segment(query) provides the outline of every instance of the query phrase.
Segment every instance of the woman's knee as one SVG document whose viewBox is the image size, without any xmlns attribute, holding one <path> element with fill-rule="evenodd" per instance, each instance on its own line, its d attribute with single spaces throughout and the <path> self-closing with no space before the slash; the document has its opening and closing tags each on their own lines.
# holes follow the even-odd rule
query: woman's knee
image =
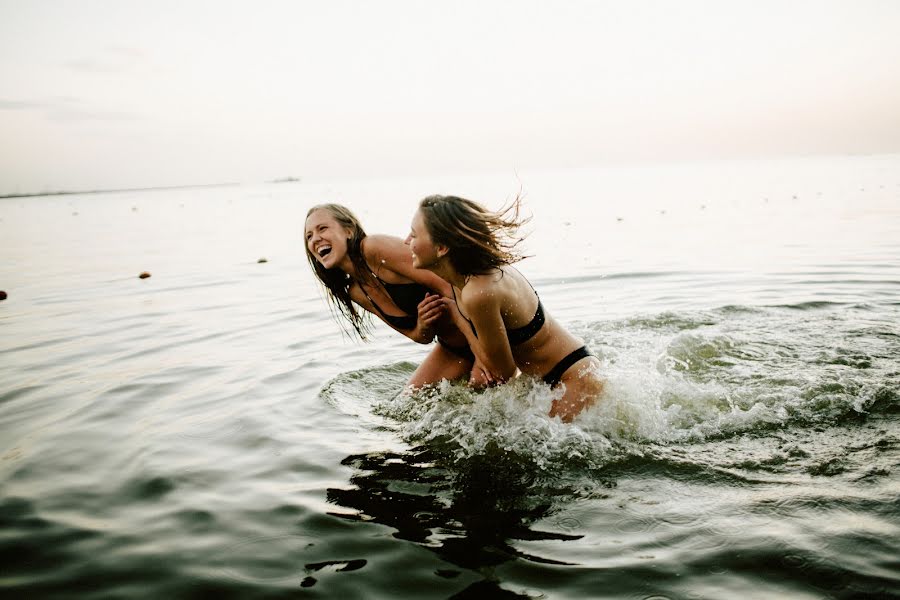
<svg viewBox="0 0 900 600">
<path fill-rule="evenodd" d="M 444 379 L 455 380 L 468 376 L 471 369 L 471 363 L 451 353 L 437 344 L 415 371 L 408 384 L 413 387 L 420 387 L 436 383 Z"/>
</svg>

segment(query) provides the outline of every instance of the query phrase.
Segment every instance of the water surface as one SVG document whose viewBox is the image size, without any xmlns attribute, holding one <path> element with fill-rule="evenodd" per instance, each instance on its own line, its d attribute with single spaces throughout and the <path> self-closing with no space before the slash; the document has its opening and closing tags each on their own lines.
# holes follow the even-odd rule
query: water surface
<svg viewBox="0 0 900 600">
<path fill-rule="evenodd" d="M 199 597 L 446 598 L 897 598 L 900 572 L 900 157 L 880 156 L 596 169 L 423 179 L 315 182 L 0 200 L 0 288 L 10 294 L 0 305 L 0 520 L 0 586 L 13 598 Z M 300 231 L 308 207 L 331 200 L 352 206 L 370 231 L 405 236 L 417 199 L 436 192 L 465 195 L 497 207 L 521 188 L 531 220 L 521 271 L 532 280 L 547 308 L 600 356 L 609 393 L 571 426 L 546 417 L 554 392 L 529 379 L 478 394 L 450 382 L 413 398 L 400 392 L 426 349 L 380 326 L 368 344 L 341 336 L 306 265 Z"/>
</svg>

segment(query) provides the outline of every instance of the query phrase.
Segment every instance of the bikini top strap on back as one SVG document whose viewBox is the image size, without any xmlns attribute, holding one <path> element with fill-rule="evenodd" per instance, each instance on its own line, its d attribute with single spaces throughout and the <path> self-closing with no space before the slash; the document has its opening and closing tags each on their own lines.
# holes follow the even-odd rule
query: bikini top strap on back
<svg viewBox="0 0 900 600">
<path fill-rule="evenodd" d="M 523 278 L 528 283 L 538 300 L 536 311 L 531 321 L 527 324 L 521 327 L 514 329 L 507 329 L 507 336 L 511 345 L 519 345 L 532 338 L 542 327 L 545 322 L 545 318 L 544 309 L 538 293 L 528 279 L 517 269 L 515 269 Z"/>
<path fill-rule="evenodd" d="M 535 314 L 529 323 L 521 327 L 512 329 L 506 328 L 507 337 L 511 346 L 515 346 L 521 344 L 530 339 L 540 330 L 545 322 L 545 317 L 544 310 L 539 295 L 526 277 L 525 279 L 538 299 L 538 304 Z M 459 308 L 459 304 L 455 293 L 455 289 L 451 284 L 451 290 L 461 316 L 467 321 L 476 337 L 478 336 L 477 331 L 472 322 L 469 318 L 465 316 Z"/>
</svg>

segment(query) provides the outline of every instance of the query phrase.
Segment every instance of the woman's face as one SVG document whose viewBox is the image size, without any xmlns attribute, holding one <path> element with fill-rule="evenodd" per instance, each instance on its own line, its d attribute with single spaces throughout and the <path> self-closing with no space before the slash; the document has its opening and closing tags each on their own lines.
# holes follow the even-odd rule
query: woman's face
<svg viewBox="0 0 900 600">
<path fill-rule="evenodd" d="M 433 241 L 425 225 L 424 217 L 421 210 L 417 210 L 412 220 L 410 233 L 404 242 L 409 246 L 412 256 L 413 266 L 419 268 L 427 269 L 435 264 L 443 255 L 439 254 L 439 250 L 437 246 Z"/>
<path fill-rule="evenodd" d="M 324 268 L 329 269 L 339 265 L 347 256 L 348 248 L 348 241 L 351 235 L 350 231 L 339 223 L 329 211 L 324 209 L 319 209 L 311 213 L 306 220 L 305 231 L 307 250 Z"/>
</svg>

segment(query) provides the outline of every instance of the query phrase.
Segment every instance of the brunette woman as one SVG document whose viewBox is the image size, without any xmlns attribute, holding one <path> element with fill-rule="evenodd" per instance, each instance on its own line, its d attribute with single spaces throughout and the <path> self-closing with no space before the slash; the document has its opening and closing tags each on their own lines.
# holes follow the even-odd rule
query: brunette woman
<svg viewBox="0 0 900 600">
<path fill-rule="evenodd" d="M 431 196 L 422 200 L 412 222 L 411 232 L 406 241 L 413 256 L 412 266 L 431 271 L 449 283 L 455 301 L 445 301 L 469 341 L 478 363 L 472 381 L 481 378 L 490 383 L 499 383 L 516 376 L 518 371 L 541 379 L 552 387 L 565 385 L 564 395 L 552 403 L 550 414 L 568 422 L 598 398 L 604 387 L 598 372 L 599 360 L 588 351 L 581 340 L 570 333 L 547 312 L 536 292 L 524 276 L 511 266 L 522 258 L 515 248 L 522 240 L 514 236 L 522 221 L 518 219 L 519 199 L 504 211 L 493 213 L 473 201 L 451 196 Z"/>
<path fill-rule="evenodd" d="M 336 318 L 345 330 L 347 322 L 360 338 L 366 339 L 371 327 L 369 315 L 375 315 L 401 334 L 419 343 L 429 344 L 437 337 L 438 343 L 412 375 L 408 385 L 418 387 L 447 379 L 454 380 L 468 375 L 473 365 L 473 357 L 462 334 L 447 313 L 441 294 L 451 295 L 450 285 L 432 273 L 413 266 L 410 254 L 401 239 L 384 235 L 367 236 L 360 222 L 348 208 L 336 204 L 322 204 L 309 209 L 305 224 L 306 254 L 311 267 L 323 286 Z"/>
</svg>

